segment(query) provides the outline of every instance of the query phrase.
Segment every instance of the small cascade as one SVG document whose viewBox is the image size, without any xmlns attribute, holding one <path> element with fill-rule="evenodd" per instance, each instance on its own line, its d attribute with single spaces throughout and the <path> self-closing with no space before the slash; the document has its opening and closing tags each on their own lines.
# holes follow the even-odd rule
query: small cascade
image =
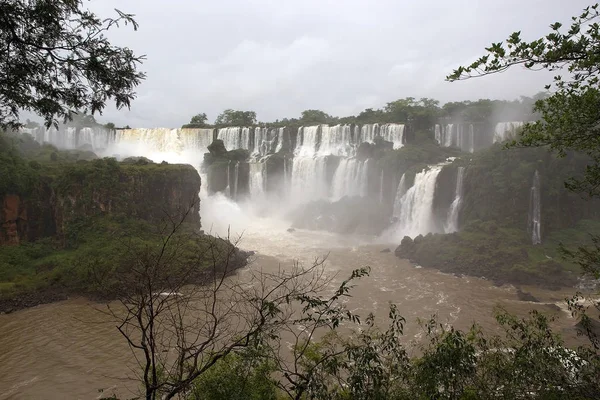
<svg viewBox="0 0 600 400">
<path fill-rule="evenodd" d="M 115 139 L 115 131 L 107 129 L 101 126 L 77 128 L 71 126 L 59 125 L 58 130 L 53 126 L 49 128 L 42 126 L 34 128 L 22 128 L 18 131 L 22 134 L 30 134 L 39 144 L 48 143 L 53 145 L 60 149 L 66 149 L 71 150 L 81 148 L 88 149 L 99 153 L 108 149 Z"/>
<path fill-rule="evenodd" d="M 367 196 L 367 177 L 368 161 L 361 161 L 354 159 L 342 159 L 337 167 L 333 177 L 332 188 L 333 186 L 332 200 L 338 200 L 345 196 Z"/>
<path fill-rule="evenodd" d="M 402 197 L 400 201 L 400 213 L 396 231 L 400 238 L 406 235 L 414 237 L 420 234 L 426 234 L 434 231 L 435 227 L 432 207 L 434 198 L 437 177 L 442 169 L 443 164 L 439 164 L 430 167 L 416 174 L 414 184 Z"/>
<path fill-rule="evenodd" d="M 230 183 L 230 172 L 231 160 L 229 160 L 227 166 L 227 182 L 226 191 L 229 197 L 232 198 L 232 189 Z"/>
<path fill-rule="evenodd" d="M 232 150 L 242 148 L 241 137 L 241 127 L 225 127 L 227 128 L 222 128 L 218 130 L 217 139 L 222 140 L 227 150 Z"/>
<path fill-rule="evenodd" d="M 442 135 L 442 129 L 440 124 L 435 124 L 434 131 L 435 141 L 436 139 L 437 143 L 441 145 L 442 143 L 443 136 Z"/>
<path fill-rule="evenodd" d="M 541 194 L 540 189 L 541 189 L 539 173 L 536 169 L 534 175 L 533 182 L 530 191 L 530 203 L 528 217 L 528 230 L 531 235 L 533 245 L 541 244 Z"/>
<path fill-rule="evenodd" d="M 249 164 L 250 173 L 249 177 L 250 181 L 250 194 L 253 199 L 264 199 L 266 192 L 266 162 L 254 162 Z"/>
<path fill-rule="evenodd" d="M 283 161 L 283 187 L 284 193 L 288 193 L 289 184 L 288 180 L 288 176 L 287 165 L 288 161 L 285 155 L 284 154 Z"/>
<path fill-rule="evenodd" d="M 348 157 L 354 155 L 354 149 L 351 143 L 351 138 L 352 134 L 350 125 L 337 125 L 333 126 L 321 125 L 321 140 L 319 148 L 319 155 L 332 155 Z"/>
<path fill-rule="evenodd" d="M 251 135 L 251 129 L 246 127 L 242 128 L 241 127 L 240 138 L 240 148 L 246 149 L 248 150 L 250 149 Z M 227 148 L 229 149 L 227 150 L 233 150 L 231 149 Z"/>
<path fill-rule="evenodd" d="M 471 123 L 469 126 L 469 152 L 472 153 L 474 152 L 474 127 Z"/>
<path fill-rule="evenodd" d="M 451 147 L 453 143 L 453 136 L 452 134 L 454 130 L 454 124 L 447 124 L 445 129 L 444 136 L 443 146 L 446 147 Z"/>
<path fill-rule="evenodd" d="M 384 171 L 383 169 L 381 170 L 380 179 L 379 198 L 379 203 L 382 204 L 383 204 L 383 200 L 384 198 L 383 194 L 384 178 Z"/>
<path fill-rule="evenodd" d="M 295 157 L 293 160 L 291 182 L 291 193 L 293 201 L 299 204 L 308 201 L 320 199 L 328 197 L 328 189 L 326 181 L 326 161 L 325 157 Z"/>
<path fill-rule="evenodd" d="M 395 124 L 389 123 L 391 124 L 386 124 L 381 126 L 379 134 L 384 140 L 388 141 L 393 143 L 393 148 L 396 149 L 403 147 L 404 143 L 404 134 L 405 126 L 402 124 Z"/>
<path fill-rule="evenodd" d="M 234 167 L 234 173 L 233 190 L 233 194 L 231 197 L 232 199 L 237 200 L 238 196 L 238 192 L 239 172 L 239 167 L 240 163 L 241 162 L 237 161 Z"/>
<path fill-rule="evenodd" d="M 397 188 L 395 199 L 394 198 L 393 215 L 394 217 L 399 218 L 400 216 L 402 202 L 402 198 L 406 192 L 407 190 L 405 180 L 405 174 L 402 174 L 400 181 Z"/>
<path fill-rule="evenodd" d="M 516 131 L 521 128 L 525 123 L 521 121 L 513 121 L 511 122 L 501 122 L 496 124 L 494 132 L 493 143 L 500 142 L 510 139 L 514 139 L 516 135 Z"/>
<path fill-rule="evenodd" d="M 277 144 L 275 149 L 275 153 L 277 153 L 282 150 L 283 146 L 284 138 L 284 134 L 285 128 L 281 127 L 283 128 L 278 128 L 277 140 Z"/>
<path fill-rule="evenodd" d="M 448 212 L 448 216 L 444 228 L 445 233 L 450 233 L 458 231 L 459 212 L 462 204 L 464 167 L 459 167 L 457 172 L 457 176 L 455 192 L 455 196 L 453 202 L 452 202 Z"/>
<path fill-rule="evenodd" d="M 317 145 L 318 133 L 320 126 L 311 126 L 307 127 L 302 127 L 298 129 L 302 131 L 302 140 L 297 142 L 296 148 L 294 152 L 295 156 L 300 157 L 313 157 L 316 153 L 317 149 Z"/>
</svg>

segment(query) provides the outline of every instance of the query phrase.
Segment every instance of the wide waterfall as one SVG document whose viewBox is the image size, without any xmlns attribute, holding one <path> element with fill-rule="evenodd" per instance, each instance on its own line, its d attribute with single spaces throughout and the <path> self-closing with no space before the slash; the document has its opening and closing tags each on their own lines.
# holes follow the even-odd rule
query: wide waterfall
<svg viewBox="0 0 600 400">
<path fill-rule="evenodd" d="M 459 213 L 462 201 L 463 191 L 463 185 L 464 167 L 459 167 L 457 172 L 457 176 L 455 192 L 455 196 L 453 201 L 450 206 L 448 213 L 448 217 L 444 229 L 445 233 L 450 233 L 458 231 Z"/>
<path fill-rule="evenodd" d="M 528 217 L 528 230 L 531 235 L 532 244 L 536 245 L 541 243 L 541 195 L 540 191 L 541 187 L 540 182 L 539 172 L 536 170 L 534 174 L 532 186 L 530 192 L 530 203 Z"/>
<path fill-rule="evenodd" d="M 514 139 L 516 137 L 516 133 L 525 123 L 521 121 L 513 121 L 511 122 L 501 122 L 496 124 L 494 132 L 493 143 L 500 142 L 510 139 Z"/>
<path fill-rule="evenodd" d="M 241 127 L 226 127 L 218 130 L 217 138 L 223 141 L 226 149 L 230 150 L 242 148 L 248 149 L 249 142 L 243 142 L 241 138 Z"/>
<path fill-rule="evenodd" d="M 353 155 L 352 136 L 351 125 L 341 125 L 331 126 L 323 125 L 321 129 L 321 140 L 319 148 L 319 155 L 334 155 L 347 157 Z"/>
<path fill-rule="evenodd" d="M 401 238 L 405 236 L 415 237 L 420 234 L 426 234 L 430 232 L 434 232 L 436 228 L 433 213 L 433 202 L 435 191 L 437 177 L 445 164 L 438 164 L 425 169 L 416 174 L 414 184 L 402 197 L 400 201 L 400 209 L 397 223 L 394 229 L 396 238 Z"/>
<path fill-rule="evenodd" d="M 49 128 L 42 126 L 34 128 L 22 128 L 19 132 L 29 134 L 40 144 L 48 143 L 62 149 L 67 149 L 71 150 L 80 148 L 83 149 L 88 149 L 95 152 L 105 152 L 115 140 L 115 131 L 105 128 L 102 126 L 77 128 L 72 126 L 59 125 L 58 130 L 53 126 Z"/>
</svg>

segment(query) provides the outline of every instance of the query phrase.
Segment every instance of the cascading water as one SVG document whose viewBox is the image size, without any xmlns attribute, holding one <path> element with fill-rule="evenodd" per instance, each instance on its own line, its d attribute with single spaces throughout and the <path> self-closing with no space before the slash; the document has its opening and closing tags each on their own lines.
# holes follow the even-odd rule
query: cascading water
<svg viewBox="0 0 600 400">
<path fill-rule="evenodd" d="M 283 147 L 284 141 L 285 128 L 283 127 L 278 129 L 277 142 L 276 148 L 275 149 L 275 153 L 277 153 L 281 151 Z"/>
<path fill-rule="evenodd" d="M 453 143 L 452 142 L 453 138 L 452 134 L 454 129 L 454 124 L 447 124 L 446 127 L 444 135 L 444 147 L 451 147 Z"/>
<path fill-rule="evenodd" d="M 382 204 L 383 204 L 383 194 L 384 176 L 384 171 L 383 169 L 381 170 L 380 179 L 379 198 L 379 203 Z"/>
<path fill-rule="evenodd" d="M 405 180 L 405 174 L 402 174 L 400 181 L 397 188 L 395 199 L 394 198 L 393 215 L 394 217 L 399 218 L 400 216 L 401 209 L 402 205 L 402 198 L 406 192 L 407 190 Z"/>
<path fill-rule="evenodd" d="M 332 188 L 333 186 L 332 200 L 338 200 L 345 196 L 366 196 L 367 192 L 368 161 L 361 161 L 354 159 L 342 159 L 340 162 L 334 174 Z"/>
<path fill-rule="evenodd" d="M 462 204 L 463 182 L 464 171 L 464 167 L 458 167 L 456 185 L 455 191 L 455 195 L 454 199 L 449 208 L 447 220 L 445 224 L 444 229 L 445 233 L 450 233 L 458 231 L 459 212 Z"/>
<path fill-rule="evenodd" d="M 435 231 L 434 217 L 432 209 L 436 183 L 437 178 L 444 164 L 439 164 L 430 167 L 416 174 L 414 184 L 402 197 L 400 201 L 400 206 L 399 219 L 396 225 L 395 232 L 395 237 L 400 238 L 407 236 L 414 237 L 420 234 L 426 234 Z"/>
<path fill-rule="evenodd" d="M 58 129 L 53 126 L 49 128 L 42 126 L 34 128 L 24 128 L 20 129 L 20 133 L 30 134 L 39 144 L 49 143 L 61 149 L 70 149 L 86 148 L 98 153 L 104 153 L 115 140 L 115 131 L 107 129 L 101 126 L 91 127 L 85 127 L 78 129 L 75 127 L 60 125 Z"/>
<path fill-rule="evenodd" d="M 514 138 L 517 130 L 521 128 L 525 123 L 521 121 L 513 121 L 511 122 L 503 122 L 497 123 L 495 127 L 493 141 L 494 143 L 498 142 L 502 142 L 506 140 Z"/>
<path fill-rule="evenodd" d="M 230 184 L 230 173 L 231 161 L 230 159 L 227 165 L 227 173 L 226 171 L 227 177 L 227 181 L 226 192 L 227 192 L 229 197 L 232 198 L 232 188 Z"/>
<path fill-rule="evenodd" d="M 232 199 L 237 200 L 238 196 L 237 194 L 238 192 L 239 172 L 239 167 L 240 163 L 241 162 L 237 161 L 234 167 L 234 175 L 233 190 L 233 194 Z"/>
<path fill-rule="evenodd" d="M 472 153 L 474 152 L 474 127 L 471 123 L 469 126 L 469 152 Z"/>
<path fill-rule="evenodd" d="M 350 125 L 337 125 L 333 126 L 321 125 L 321 140 L 319 148 L 319 155 L 332 155 L 349 157 L 353 155 L 354 151 L 351 141 L 352 134 Z"/>
<path fill-rule="evenodd" d="M 541 187 L 540 182 L 539 172 L 536 170 L 534 174 L 532 186 L 530 190 L 530 203 L 528 217 L 528 229 L 531 235 L 532 243 L 534 245 L 541 244 L 541 195 L 540 191 Z"/>
<path fill-rule="evenodd" d="M 250 194 L 252 198 L 257 199 L 262 199 L 265 197 L 266 187 L 266 162 L 252 162 L 249 166 L 250 172 L 249 181 L 250 187 Z"/>
<path fill-rule="evenodd" d="M 293 161 L 291 184 L 291 194 L 293 200 L 297 205 L 309 201 L 328 197 L 328 189 L 326 179 L 326 159 L 323 157 L 295 157 Z"/>
<path fill-rule="evenodd" d="M 241 127 L 225 127 L 227 128 L 222 128 L 218 130 L 217 138 L 223 141 L 224 145 L 227 150 L 232 150 L 236 149 L 243 148 L 241 141 Z"/>
<path fill-rule="evenodd" d="M 437 143 L 441 145 L 442 143 L 442 130 L 440 125 L 439 124 L 435 124 L 434 131 L 434 136 Z"/>
</svg>

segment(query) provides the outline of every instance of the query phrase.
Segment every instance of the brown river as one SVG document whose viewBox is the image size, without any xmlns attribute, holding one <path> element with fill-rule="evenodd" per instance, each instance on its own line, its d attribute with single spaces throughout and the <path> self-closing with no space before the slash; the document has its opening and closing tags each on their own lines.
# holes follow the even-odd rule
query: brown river
<svg viewBox="0 0 600 400">
<path fill-rule="evenodd" d="M 394 245 L 377 244 L 366 238 L 342 236 L 321 232 L 297 231 L 288 233 L 286 223 L 269 220 L 254 220 L 251 224 L 241 223 L 244 229 L 240 247 L 256 251 L 253 262 L 238 273 L 243 275 L 253 268 L 272 270 L 297 260 L 308 265 L 315 257 L 329 254 L 326 263 L 326 272 L 338 282 L 347 277 L 352 269 L 365 266 L 371 266 L 371 275 L 361 280 L 353 291 L 348 306 L 361 316 L 373 311 L 378 317 L 386 316 L 389 302 L 395 303 L 403 316 L 407 319 L 406 337 L 408 341 L 418 340 L 422 335 L 416 319 L 437 315 L 438 321 L 466 329 L 475 321 L 489 331 L 497 329 L 493 316 L 494 307 L 502 306 L 511 312 L 524 315 L 533 308 L 558 316 L 557 327 L 568 342 L 575 342 L 574 321 L 564 309 L 564 299 L 575 290 L 551 291 L 523 287 L 539 299 L 540 303 L 518 301 L 514 286 L 496 287 L 486 280 L 466 277 L 458 277 L 415 266 L 394 256 Z M 130 351 L 112 322 L 98 310 L 106 306 L 81 299 L 70 300 L 39 306 L 6 315 L 0 315 L 0 400 L 15 399 L 95 399 L 115 393 L 126 398 L 137 394 L 136 372 Z M 219 233 L 224 231 L 218 227 L 210 225 L 203 219 L 204 229 Z M 242 227 L 233 226 L 233 230 L 242 233 Z M 222 208 L 221 212 L 229 214 L 232 210 Z M 380 252 L 389 247 L 393 252 Z"/>
</svg>

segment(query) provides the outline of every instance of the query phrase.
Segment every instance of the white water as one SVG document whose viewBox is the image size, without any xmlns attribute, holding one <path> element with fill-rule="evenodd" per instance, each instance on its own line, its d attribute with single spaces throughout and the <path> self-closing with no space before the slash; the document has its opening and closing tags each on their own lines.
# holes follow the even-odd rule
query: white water
<svg viewBox="0 0 600 400">
<path fill-rule="evenodd" d="M 30 134 L 39 144 L 49 143 L 61 149 L 66 149 L 91 148 L 92 151 L 100 153 L 106 151 L 111 143 L 114 142 L 115 131 L 107 129 L 101 126 L 80 128 L 79 132 L 75 127 L 60 125 L 58 130 L 54 127 L 47 128 L 43 126 L 35 128 L 22 128 L 19 132 Z"/>
<path fill-rule="evenodd" d="M 461 204 L 462 206 L 463 181 L 464 171 L 464 167 L 459 167 L 457 172 L 457 176 L 455 192 L 455 196 L 453 201 L 450 206 L 446 223 L 444 229 L 445 233 L 450 233 L 458 231 L 459 227 L 458 224 L 458 220 Z"/>
<path fill-rule="evenodd" d="M 249 164 L 250 173 L 249 177 L 250 193 L 251 197 L 257 201 L 263 200 L 266 196 L 267 173 L 266 166 L 267 164 L 264 162 L 253 162 Z"/>
<path fill-rule="evenodd" d="M 335 171 L 332 185 L 333 189 L 332 200 L 338 200 L 345 196 L 367 196 L 368 161 L 361 161 L 354 159 L 342 159 Z"/>
<path fill-rule="evenodd" d="M 498 142 L 502 142 L 509 139 L 515 139 L 517 130 L 521 128 L 525 123 L 521 121 L 513 121 L 511 122 L 501 122 L 496 124 L 494 134 L 493 141 L 494 143 Z"/>
<path fill-rule="evenodd" d="M 222 128 L 218 130 L 217 138 L 223 141 L 224 145 L 227 150 L 232 150 L 240 148 L 244 148 L 241 142 L 241 127 L 225 127 L 227 128 Z"/>
<path fill-rule="evenodd" d="M 534 174 L 533 181 L 530 193 L 530 204 L 528 216 L 528 226 L 531 234 L 532 244 L 535 245 L 541 244 L 541 198 L 540 191 L 541 187 L 540 182 L 539 172 L 536 170 Z"/>
<path fill-rule="evenodd" d="M 405 180 L 405 174 L 403 174 L 398 185 L 394 202 L 393 211 L 393 216 L 397 218 L 401 217 L 400 216 L 401 209 L 402 203 L 402 198 L 406 192 L 407 190 Z"/>
<path fill-rule="evenodd" d="M 470 144 L 469 148 L 469 152 L 472 153 L 474 152 L 474 128 L 472 124 L 470 125 L 469 126 L 469 144 Z"/>
<path fill-rule="evenodd" d="M 379 203 L 382 204 L 383 204 L 383 195 L 384 177 L 384 171 L 382 168 L 380 175 L 380 179 L 379 198 Z"/>
<path fill-rule="evenodd" d="M 295 157 L 293 160 L 291 184 L 291 199 L 294 204 L 301 204 L 309 201 L 328 197 L 328 189 L 326 179 L 326 162 L 324 157 L 308 157 Z"/>
<path fill-rule="evenodd" d="M 402 197 L 400 201 L 398 221 L 393 229 L 394 235 L 396 239 L 400 239 L 405 236 L 415 237 L 420 234 L 427 234 L 436 230 L 432 209 L 437 177 L 445 164 L 439 164 L 430 167 L 416 174 L 414 184 Z"/>
<path fill-rule="evenodd" d="M 234 173 L 233 192 L 232 199 L 237 200 L 238 196 L 238 192 L 239 174 L 239 166 L 240 162 L 238 161 L 237 161 L 234 168 Z"/>
<path fill-rule="evenodd" d="M 319 155 L 332 155 L 348 157 L 354 155 L 354 148 L 351 141 L 352 138 L 351 125 L 337 125 L 333 126 L 321 125 L 321 143 L 319 149 Z"/>
</svg>

